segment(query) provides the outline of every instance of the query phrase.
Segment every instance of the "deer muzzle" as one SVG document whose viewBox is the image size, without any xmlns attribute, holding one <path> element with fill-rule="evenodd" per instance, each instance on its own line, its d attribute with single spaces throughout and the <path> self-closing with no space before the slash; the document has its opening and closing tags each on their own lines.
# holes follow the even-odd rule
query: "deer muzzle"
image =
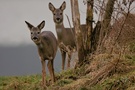
<svg viewBox="0 0 135 90">
<path fill-rule="evenodd" d="M 34 41 L 38 41 L 38 37 L 33 37 L 32 40 Z"/>
</svg>

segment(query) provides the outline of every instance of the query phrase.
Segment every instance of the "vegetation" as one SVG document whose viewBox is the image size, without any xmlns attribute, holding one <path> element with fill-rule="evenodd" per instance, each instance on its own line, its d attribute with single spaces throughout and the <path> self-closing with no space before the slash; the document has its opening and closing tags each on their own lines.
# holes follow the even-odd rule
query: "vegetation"
<svg viewBox="0 0 135 90">
<path fill-rule="evenodd" d="M 0 77 L 0 90 L 35 90 L 39 88 L 40 88 L 41 84 L 40 86 L 41 76 L 42 75 L 33 75 L 29 76 L 21 76 L 15 77 L 17 76 L 9 77 Z"/>
<path fill-rule="evenodd" d="M 66 70 L 56 74 L 56 78 L 57 80 L 54 85 L 51 85 L 50 82 L 50 77 L 47 77 L 47 89 L 50 90 L 134 90 L 135 88 L 135 55 L 122 55 L 120 58 L 118 54 L 113 55 L 111 54 L 100 54 L 98 55 L 92 57 L 94 58 L 89 58 L 89 62 L 87 62 L 81 67 L 76 69 L 72 69 Z M 31 75 L 29 76 L 21 76 L 15 77 L 17 76 L 5 77 L 0 77 L 0 90 L 47 90 L 43 88 L 42 89 L 41 80 L 42 79 L 41 75 Z"/>
</svg>

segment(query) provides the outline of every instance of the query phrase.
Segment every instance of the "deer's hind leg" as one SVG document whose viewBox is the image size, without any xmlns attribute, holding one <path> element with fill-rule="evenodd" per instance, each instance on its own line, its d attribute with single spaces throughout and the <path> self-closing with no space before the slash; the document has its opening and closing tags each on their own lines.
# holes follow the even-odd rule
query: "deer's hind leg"
<svg viewBox="0 0 135 90">
<path fill-rule="evenodd" d="M 66 53 L 66 51 L 65 53 L 62 49 L 61 51 L 62 61 L 62 70 L 64 70 L 65 65 Z"/>
<path fill-rule="evenodd" d="M 52 83 L 52 85 L 55 81 L 55 76 L 54 71 L 53 60 L 49 60 L 47 65 L 49 70 L 50 75 Z"/>
</svg>

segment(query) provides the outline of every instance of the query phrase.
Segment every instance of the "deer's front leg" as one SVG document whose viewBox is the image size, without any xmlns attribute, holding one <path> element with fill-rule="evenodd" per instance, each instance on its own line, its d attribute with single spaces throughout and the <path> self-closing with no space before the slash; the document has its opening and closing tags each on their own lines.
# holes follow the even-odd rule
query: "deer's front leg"
<svg viewBox="0 0 135 90">
<path fill-rule="evenodd" d="M 46 84 L 46 78 L 45 80 L 46 76 L 46 70 L 45 72 L 46 68 L 45 70 L 46 65 L 45 67 L 46 63 L 45 60 L 41 59 L 42 69 L 42 84 L 45 88 Z"/>
<path fill-rule="evenodd" d="M 71 56 L 71 53 L 68 53 L 68 58 L 67 67 L 69 70 L 70 66 Z"/>
</svg>

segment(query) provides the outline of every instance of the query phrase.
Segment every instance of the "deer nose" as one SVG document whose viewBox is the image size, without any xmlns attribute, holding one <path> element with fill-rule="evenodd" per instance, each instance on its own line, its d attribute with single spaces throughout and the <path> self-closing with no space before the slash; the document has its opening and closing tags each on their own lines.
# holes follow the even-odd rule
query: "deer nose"
<svg viewBox="0 0 135 90">
<path fill-rule="evenodd" d="M 58 22 L 60 19 L 60 18 L 56 18 Z"/>
<path fill-rule="evenodd" d="M 37 37 L 33 37 L 33 40 L 37 40 L 38 38 Z"/>
</svg>

